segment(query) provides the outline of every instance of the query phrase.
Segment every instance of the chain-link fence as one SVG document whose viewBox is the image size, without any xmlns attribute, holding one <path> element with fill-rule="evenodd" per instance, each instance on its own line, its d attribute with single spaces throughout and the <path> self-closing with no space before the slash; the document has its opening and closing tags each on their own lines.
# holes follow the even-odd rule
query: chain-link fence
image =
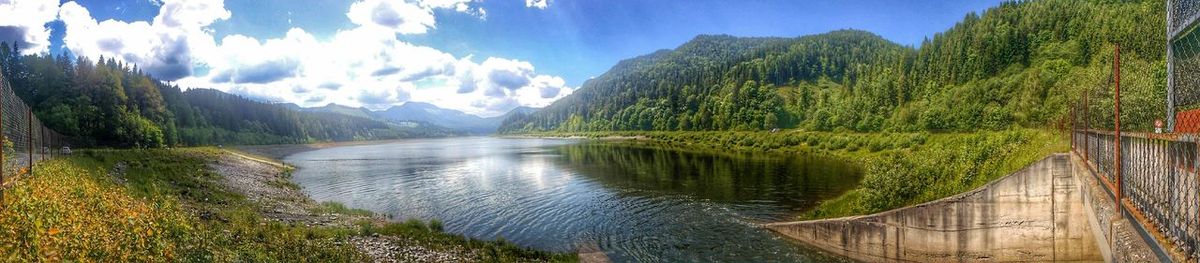
<svg viewBox="0 0 1200 263">
<path fill-rule="evenodd" d="M 1071 145 L 1074 153 L 1086 162 L 1091 172 L 1115 200 L 1119 200 L 1117 209 L 1125 214 L 1160 243 L 1170 244 L 1175 253 L 1193 261 L 1200 257 L 1200 185 L 1200 162 L 1197 158 L 1197 147 L 1200 143 L 1200 133 L 1175 131 L 1170 133 L 1161 117 L 1168 103 L 1153 103 L 1149 105 L 1127 105 L 1122 109 L 1122 102 L 1129 104 L 1137 98 L 1127 94 L 1154 94 L 1151 89 L 1162 89 L 1142 79 L 1121 82 L 1119 52 L 1114 52 L 1112 75 L 1107 80 L 1083 91 L 1071 110 Z M 1164 102 L 1169 98 L 1160 98 Z"/>
<path fill-rule="evenodd" d="M 70 144 L 68 138 L 44 126 L 38 118 L 33 114 L 32 109 L 16 95 L 6 77 L 0 74 L 0 204 L 3 203 L 3 191 L 14 181 L 22 176 L 32 176 L 35 172 L 36 163 L 57 156 L 70 153 Z"/>
<path fill-rule="evenodd" d="M 1168 97 L 1167 128 L 1173 131 L 1180 128 L 1184 132 L 1200 132 L 1200 73 L 1200 40 L 1200 34 L 1197 29 L 1197 20 L 1200 16 L 1200 0 L 1170 0 L 1168 7 L 1168 27 L 1167 31 L 1169 43 L 1168 48 Z"/>
</svg>

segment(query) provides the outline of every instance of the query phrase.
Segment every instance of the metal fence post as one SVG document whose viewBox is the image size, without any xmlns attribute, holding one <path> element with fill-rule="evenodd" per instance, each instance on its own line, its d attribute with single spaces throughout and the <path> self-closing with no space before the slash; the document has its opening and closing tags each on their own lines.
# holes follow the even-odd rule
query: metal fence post
<svg viewBox="0 0 1200 263">
<path fill-rule="evenodd" d="M 1115 126 L 1114 147 L 1114 158 L 1116 189 L 1117 212 L 1121 213 L 1121 200 L 1123 199 L 1122 166 L 1121 146 L 1120 109 L 1120 46 L 1118 42 L 1115 47 L 1114 67 L 1115 81 L 1114 90 L 1114 122 Z"/>
<path fill-rule="evenodd" d="M 1083 104 L 1084 106 L 1083 110 L 1084 134 L 1084 157 L 1085 163 L 1090 161 L 1090 137 L 1091 139 L 1090 131 L 1089 106 L 1088 99 L 1089 97 L 1086 88 L 1083 94 Z"/>
<path fill-rule="evenodd" d="M 5 206 L 4 199 L 4 184 L 5 180 L 4 175 L 4 167 L 7 162 L 3 153 L 4 141 L 8 139 L 3 133 L 3 109 L 3 100 L 4 99 L 0 98 L 0 207 Z M 0 83 L 0 93 L 2 93 L 4 89 L 5 85 L 2 83 Z"/>
<path fill-rule="evenodd" d="M 26 109 L 27 113 L 27 144 L 28 154 L 27 152 L 28 158 L 28 171 L 30 176 L 34 175 L 33 141 L 32 134 L 32 124 L 33 126 L 31 109 Z"/>
<path fill-rule="evenodd" d="M 1175 84 L 1174 59 L 1174 49 L 1169 37 L 1168 36 L 1167 49 L 1167 94 L 1166 92 L 1167 98 L 1166 127 L 1166 132 L 1173 132 L 1175 127 L 1175 112 L 1174 89 Z M 1171 15 L 1168 15 L 1168 24 L 1173 19 L 1170 19 Z M 1172 12 L 1170 7 L 1168 4 L 1168 13 Z M 1168 28 L 1168 35 L 1170 30 L 1170 25 Z"/>
</svg>

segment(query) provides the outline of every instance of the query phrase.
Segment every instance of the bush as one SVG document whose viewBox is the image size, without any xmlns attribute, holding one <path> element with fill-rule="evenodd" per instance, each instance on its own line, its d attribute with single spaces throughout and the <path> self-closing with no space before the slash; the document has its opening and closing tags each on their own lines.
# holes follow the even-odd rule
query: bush
<svg viewBox="0 0 1200 263">
<path fill-rule="evenodd" d="M 439 220 L 434 219 L 429 222 L 429 229 L 436 232 L 440 232 L 444 231 L 444 228 L 443 223 Z"/>
</svg>

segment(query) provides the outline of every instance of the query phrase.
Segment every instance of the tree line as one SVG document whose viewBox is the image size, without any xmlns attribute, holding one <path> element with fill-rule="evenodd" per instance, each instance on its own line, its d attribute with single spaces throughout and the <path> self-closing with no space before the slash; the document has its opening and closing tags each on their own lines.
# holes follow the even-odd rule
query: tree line
<svg viewBox="0 0 1200 263">
<path fill-rule="evenodd" d="M 866 31 L 844 30 L 795 38 L 743 38 L 721 35 L 701 35 L 673 50 L 664 50 L 619 62 L 606 73 L 587 82 L 577 92 L 536 113 L 512 117 L 504 122 L 500 132 L 643 130 L 761 130 L 779 128 L 799 128 L 822 131 L 952 131 L 997 130 L 1019 127 L 1044 127 L 1061 122 L 1084 91 L 1095 94 L 1097 109 L 1111 104 L 1112 66 L 1115 45 L 1121 45 L 1122 93 L 1124 100 L 1146 102 L 1121 113 L 1139 120 L 1132 128 L 1149 129 L 1152 118 L 1165 116 L 1165 6 L 1160 0 L 1132 1 L 1038 0 L 1005 2 L 982 13 L 970 13 L 950 29 L 923 41 L 919 47 L 903 46 Z"/>
<path fill-rule="evenodd" d="M 72 138 L 73 143 L 83 146 L 119 147 L 152 147 L 188 145 L 297 143 L 444 135 L 445 131 L 418 127 L 404 127 L 369 119 L 328 113 L 300 112 L 277 105 L 252 100 L 211 89 L 192 89 L 184 91 L 180 87 L 162 82 L 145 73 L 135 65 L 122 63 L 112 58 L 99 58 L 94 61 L 86 57 L 73 58 L 64 54 L 54 55 L 46 54 L 20 55 L 18 46 L 0 42 L 0 69 L 16 94 L 26 103 L 46 126 Z"/>
</svg>

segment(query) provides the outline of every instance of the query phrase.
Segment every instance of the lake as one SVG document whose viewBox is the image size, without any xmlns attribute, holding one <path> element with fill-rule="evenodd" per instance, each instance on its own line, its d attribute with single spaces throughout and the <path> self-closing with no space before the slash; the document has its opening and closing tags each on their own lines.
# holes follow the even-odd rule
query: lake
<svg viewBox="0 0 1200 263">
<path fill-rule="evenodd" d="M 441 220 L 446 231 L 480 239 L 503 238 L 518 245 L 553 251 L 573 251 L 581 247 L 598 247 L 616 262 L 739 261 L 837 261 L 755 225 L 759 223 L 788 220 L 828 198 L 832 198 L 856 186 L 862 173 L 850 164 L 835 159 L 807 156 L 752 156 L 729 153 L 671 150 L 635 144 L 555 139 L 516 139 L 472 137 L 468 138 L 423 139 L 381 144 L 338 147 L 298 153 L 284 159 L 298 167 L 292 178 L 316 201 L 334 201 L 404 219 Z"/>
</svg>

